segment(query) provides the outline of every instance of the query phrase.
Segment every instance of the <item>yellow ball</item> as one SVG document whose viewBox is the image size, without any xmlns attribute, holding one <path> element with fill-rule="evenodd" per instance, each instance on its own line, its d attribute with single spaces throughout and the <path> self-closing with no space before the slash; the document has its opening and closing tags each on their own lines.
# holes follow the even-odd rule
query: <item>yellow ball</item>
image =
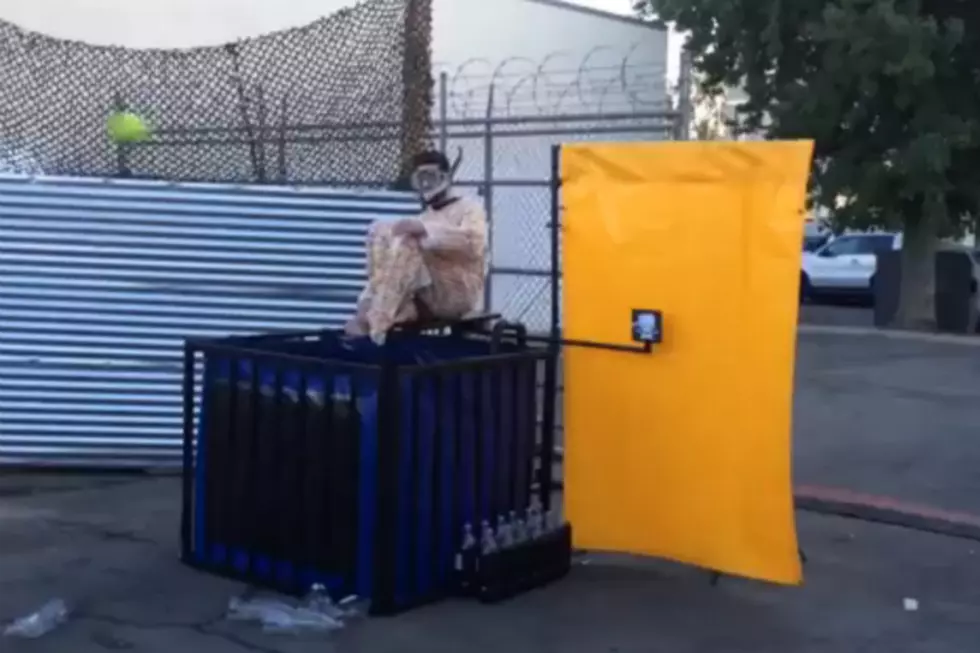
<svg viewBox="0 0 980 653">
<path fill-rule="evenodd" d="M 118 143 L 131 143 L 146 140 L 149 136 L 149 129 L 141 118 L 137 115 L 131 112 L 116 111 L 107 119 L 107 131 L 110 139 Z"/>
</svg>

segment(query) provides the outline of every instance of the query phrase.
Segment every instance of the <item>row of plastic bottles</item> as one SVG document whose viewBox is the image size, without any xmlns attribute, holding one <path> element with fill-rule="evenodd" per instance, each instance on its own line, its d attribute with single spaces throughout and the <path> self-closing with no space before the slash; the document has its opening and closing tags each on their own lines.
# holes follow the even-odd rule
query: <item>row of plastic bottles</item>
<svg viewBox="0 0 980 653">
<path fill-rule="evenodd" d="M 488 519 L 481 523 L 479 540 L 471 524 L 464 525 L 461 553 L 464 557 L 473 552 L 478 550 L 481 555 L 486 555 L 502 549 L 513 547 L 538 538 L 561 527 L 560 515 L 553 509 L 544 513 L 539 500 L 535 499 L 523 516 L 512 510 L 507 516 L 499 515 L 493 527 Z"/>
</svg>

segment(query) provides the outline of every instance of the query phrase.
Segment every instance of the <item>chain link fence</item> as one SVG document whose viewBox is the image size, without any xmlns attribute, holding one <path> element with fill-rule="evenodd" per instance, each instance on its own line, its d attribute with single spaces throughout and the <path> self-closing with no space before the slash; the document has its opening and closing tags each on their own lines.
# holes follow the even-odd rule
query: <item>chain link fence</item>
<svg viewBox="0 0 980 653">
<path fill-rule="evenodd" d="M 464 183 L 481 189 L 492 227 L 492 264 L 488 292 L 489 307 L 510 319 L 524 322 L 532 331 L 547 332 L 551 319 L 551 275 L 552 271 L 550 228 L 552 219 L 551 154 L 552 145 L 591 141 L 636 141 L 665 140 L 672 137 L 676 118 L 671 111 L 645 113 L 611 114 L 598 118 L 586 115 L 504 118 L 492 119 L 483 125 L 479 135 L 469 134 L 471 140 L 480 139 L 480 149 L 490 152 L 479 165 L 483 178 L 464 178 Z M 462 141 L 463 133 L 454 133 L 451 140 Z"/>
<path fill-rule="evenodd" d="M 175 50 L 145 50 L 97 46 L 51 38 L 0 21 L 0 77 L 4 85 L 0 108 L 0 148 L 7 156 L 5 165 L 51 175 L 126 176 L 187 181 L 299 183 L 330 180 L 391 182 L 400 175 L 404 162 L 423 145 L 431 127 L 431 0 L 368 0 L 307 25 L 222 46 Z M 117 148 L 106 135 L 106 121 L 112 110 L 131 110 L 153 128 L 153 137 L 147 142 Z"/>
<path fill-rule="evenodd" d="M 551 146 L 580 141 L 642 141 L 686 138 L 692 111 L 690 104 L 690 67 L 682 63 L 675 93 L 671 93 L 663 53 L 642 40 L 617 46 L 599 45 L 578 54 L 556 51 L 534 62 L 516 56 L 496 63 L 474 58 L 442 73 L 438 82 L 438 141 L 444 149 L 463 152 L 463 161 L 458 174 L 459 182 L 482 193 L 491 224 L 493 260 L 486 300 L 491 310 L 525 323 L 532 331 L 548 331 L 551 320 L 551 258 L 549 228 L 551 217 Z"/>
<path fill-rule="evenodd" d="M 544 334 L 550 331 L 552 316 L 552 259 L 551 255 L 552 187 L 551 154 L 553 145 L 593 141 L 645 141 L 678 138 L 683 118 L 683 113 L 666 109 L 658 111 L 597 115 L 565 115 L 486 118 L 482 120 L 449 120 L 441 125 L 440 139 L 451 149 L 459 148 L 466 153 L 460 168 L 460 183 L 481 193 L 491 222 L 492 258 L 486 301 L 491 310 L 508 319 L 524 323 L 530 331 Z M 564 430 L 563 421 L 564 381 L 560 372 L 556 395 L 555 478 L 563 479 Z"/>
<path fill-rule="evenodd" d="M 487 307 L 511 320 L 523 322 L 533 332 L 548 333 L 552 318 L 552 265 L 550 231 L 552 217 L 552 146 L 572 142 L 686 140 L 693 112 L 690 100 L 690 68 L 682 64 L 675 98 L 669 92 L 666 71 L 661 64 L 636 58 L 637 48 L 629 45 L 620 58 L 602 61 L 591 52 L 580 61 L 565 61 L 556 54 L 537 64 L 515 61 L 517 73 L 503 61 L 490 75 L 469 75 L 469 63 L 439 77 L 437 139 L 443 149 L 464 154 L 457 182 L 482 194 L 491 225 L 492 259 L 486 299 Z M 564 375 L 559 369 L 556 399 L 555 478 L 563 479 L 564 439 L 563 413 Z"/>
</svg>

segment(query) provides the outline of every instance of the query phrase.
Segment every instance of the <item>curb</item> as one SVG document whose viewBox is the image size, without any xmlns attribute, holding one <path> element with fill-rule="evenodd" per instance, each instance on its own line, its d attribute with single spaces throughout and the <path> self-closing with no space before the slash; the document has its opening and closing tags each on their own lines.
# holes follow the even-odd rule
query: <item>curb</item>
<svg viewBox="0 0 980 653">
<path fill-rule="evenodd" d="M 861 494 L 842 489 L 811 486 L 800 486 L 795 493 L 795 504 L 798 509 L 816 513 L 859 519 L 949 536 L 980 541 L 980 516 L 962 512 L 949 511 L 929 506 L 904 502 L 893 498 Z"/>
<path fill-rule="evenodd" d="M 854 327 L 808 324 L 803 323 L 798 325 L 797 330 L 798 335 L 833 335 L 863 337 L 877 337 L 889 339 L 958 345 L 970 347 L 980 347 L 980 338 L 969 335 L 944 334 L 882 329 L 867 327 Z"/>
</svg>

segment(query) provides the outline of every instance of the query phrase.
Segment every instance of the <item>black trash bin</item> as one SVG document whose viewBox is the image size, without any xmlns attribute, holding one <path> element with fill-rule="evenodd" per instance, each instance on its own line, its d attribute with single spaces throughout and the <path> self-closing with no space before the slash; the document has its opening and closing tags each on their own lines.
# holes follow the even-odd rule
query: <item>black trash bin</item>
<svg viewBox="0 0 980 653">
<path fill-rule="evenodd" d="M 891 325 L 898 310 L 902 275 L 901 251 L 888 251 L 878 253 L 876 259 L 876 269 L 873 281 L 873 315 L 874 325 L 880 329 Z"/>
<path fill-rule="evenodd" d="M 380 348 L 365 340 L 349 341 L 336 332 L 323 332 L 190 341 L 185 346 L 184 435 L 185 446 L 182 536 L 183 561 L 197 568 L 296 595 L 321 582 L 336 596 L 356 595 L 371 601 L 372 614 L 392 614 L 443 597 L 454 590 L 454 567 L 466 524 L 476 526 L 504 515 L 526 513 L 535 495 L 539 500 L 551 491 L 551 477 L 536 458 L 553 447 L 552 434 L 538 434 L 537 419 L 554 402 L 553 389 L 539 392 L 544 365 L 554 356 L 549 349 L 530 346 L 519 337 L 401 334 Z M 195 371 L 203 372 L 200 393 L 195 382 Z"/>
<path fill-rule="evenodd" d="M 937 253 L 936 264 L 936 280 L 935 305 L 937 329 L 944 332 L 955 333 L 975 333 L 977 321 L 976 292 L 976 280 L 974 276 L 974 262 L 969 251 L 964 249 L 949 249 Z"/>
<path fill-rule="evenodd" d="M 950 247 L 937 252 L 935 259 L 935 293 L 934 298 L 936 326 L 939 331 L 954 333 L 973 333 L 978 329 L 977 293 L 974 263 L 968 250 Z M 900 250 L 878 254 L 873 292 L 874 300 L 874 325 L 880 328 L 891 326 L 898 309 L 902 276 L 902 263 Z"/>
</svg>

